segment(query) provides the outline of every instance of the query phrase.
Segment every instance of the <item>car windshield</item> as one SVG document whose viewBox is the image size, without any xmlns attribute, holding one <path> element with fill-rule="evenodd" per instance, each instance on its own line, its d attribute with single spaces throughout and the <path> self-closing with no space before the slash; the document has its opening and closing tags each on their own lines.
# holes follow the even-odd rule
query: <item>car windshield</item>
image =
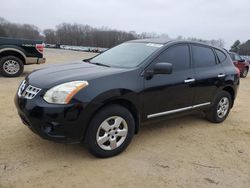
<svg viewBox="0 0 250 188">
<path fill-rule="evenodd" d="M 93 63 L 101 65 L 115 67 L 130 68 L 138 66 L 140 64 L 148 57 L 157 50 L 163 46 L 162 44 L 150 43 L 139 43 L 127 42 L 129 43 L 124 43 L 117 46 L 97 56 L 90 60 L 90 63 Z"/>
</svg>

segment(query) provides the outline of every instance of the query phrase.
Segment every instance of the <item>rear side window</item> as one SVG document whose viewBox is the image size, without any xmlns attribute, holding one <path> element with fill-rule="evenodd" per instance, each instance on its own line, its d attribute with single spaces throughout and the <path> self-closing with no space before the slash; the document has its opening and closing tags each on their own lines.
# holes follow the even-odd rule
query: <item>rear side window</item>
<svg viewBox="0 0 250 188">
<path fill-rule="evenodd" d="M 215 49 L 215 51 L 218 57 L 220 62 L 222 62 L 226 60 L 226 56 L 222 51 Z"/>
<path fill-rule="evenodd" d="M 182 70 L 189 69 L 190 65 L 190 58 L 189 49 L 188 45 L 179 45 L 171 47 L 164 52 L 159 56 L 157 57 L 155 61 L 156 63 L 160 62 L 164 62 L 171 63 L 173 66 L 173 71 L 178 71 Z"/>
<path fill-rule="evenodd" d="M 230 52 L 230 56 L 233 61 L 235 61 L 235 55 L 231 53 Z"/>
<path fill-rule="evenodd" d="M 192 47 L 193 55 L 193 62 L 194 60 L 195 67 L 199 68 L 200 67 L 207 67 L 216 65 L 216 59 L 212 49 L 207 47 L 199 46 L 194 46 Z"/>
</svg>

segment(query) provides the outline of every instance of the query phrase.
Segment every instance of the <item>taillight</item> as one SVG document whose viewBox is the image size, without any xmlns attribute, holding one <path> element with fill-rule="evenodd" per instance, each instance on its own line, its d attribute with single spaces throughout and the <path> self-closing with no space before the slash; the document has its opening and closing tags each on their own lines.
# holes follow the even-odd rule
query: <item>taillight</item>
<svg viewBox="0 0 250 188">
<path fill-rule="evenodd" d="M 240 70 L 236 67 L 235 66 L 236 72 L 238 77 L 240 77 Z"/>
<path fill-rule="evenodd" d="M 36 44 L 36 49 L 39 53 L 43 54 L 44 49 L 44 45 L 42 44 Z"/>
</svg>

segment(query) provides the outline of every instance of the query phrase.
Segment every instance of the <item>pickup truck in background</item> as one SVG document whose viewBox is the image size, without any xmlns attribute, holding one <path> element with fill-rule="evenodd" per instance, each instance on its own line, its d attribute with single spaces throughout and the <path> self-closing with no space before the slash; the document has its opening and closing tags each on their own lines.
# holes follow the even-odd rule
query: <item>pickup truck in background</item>
<svg viewBox="0 0 250 188">
<path fill-rule="evenodd" d="M 14 38 L 4 38 L 0 37 L 0 75 L 7 77 L 17 77 L 19 76 L 23 73 L 24 65 L 36 64 L 40 64 L 45 63 L 45 58 L 43 58 L 43 54 L 44 46 L 43 41 L 39 40 L 18 39 Z"/>
</svg>

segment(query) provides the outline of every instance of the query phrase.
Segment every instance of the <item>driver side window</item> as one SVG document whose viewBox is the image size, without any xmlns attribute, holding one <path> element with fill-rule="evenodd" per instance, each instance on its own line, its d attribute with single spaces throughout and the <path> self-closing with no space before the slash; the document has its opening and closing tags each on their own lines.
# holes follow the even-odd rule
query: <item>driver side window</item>
<svg viewBox="0 0 250 188">
<path fill-rule="evenodd" d="M 190 67 L 190 58 L 189 49 L 188 45 L 177 45 L 169 48 L 158 56 L 154 61 L 154 63 L 164 62 L 171 63 L 173 66 L 173 70 L 174 72 L 189 69 Z"/>
</svg>

